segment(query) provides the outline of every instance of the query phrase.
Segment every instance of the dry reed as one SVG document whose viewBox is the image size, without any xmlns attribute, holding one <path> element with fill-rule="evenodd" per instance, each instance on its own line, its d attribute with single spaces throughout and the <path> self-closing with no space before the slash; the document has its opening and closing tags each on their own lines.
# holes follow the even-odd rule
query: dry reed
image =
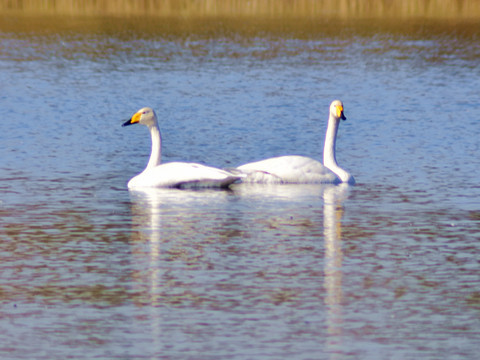
<svg viewBox="0 0 480 360">
<path fill-rule="evenodd" d="M 142 16 L 146 15 L 166 17 L 282 17 L 335 17 L 350 18 L 355 17 L 364 18 L 368 17 L 375 18 L 409 18 L 413 17 L 436 18 L 474 19 L 480 17 L 480 0 L 0 0 L 0 14 L 16 13 L 43 15 L 118 16 Z"/>
</svg>

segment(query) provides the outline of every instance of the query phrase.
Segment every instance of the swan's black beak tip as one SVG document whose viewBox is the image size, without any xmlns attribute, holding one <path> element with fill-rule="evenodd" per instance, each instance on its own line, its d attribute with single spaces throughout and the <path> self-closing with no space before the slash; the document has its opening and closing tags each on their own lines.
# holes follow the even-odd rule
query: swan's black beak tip
<svg viewBox="0 0 480 360">
<path fill-rule="evenodd" d="M 347 119 L 343 113 L 342 111 L 341 118 L 341 119 L 345 121 L 346 119 L 347 121 Z"/>
<path fill-rule="evenodd" d="M 134 124 L 130 121 L 133 119 L 130 119 L 128 120 L 122 124 L 122 127 L 128 126 Z"/>
</svg>

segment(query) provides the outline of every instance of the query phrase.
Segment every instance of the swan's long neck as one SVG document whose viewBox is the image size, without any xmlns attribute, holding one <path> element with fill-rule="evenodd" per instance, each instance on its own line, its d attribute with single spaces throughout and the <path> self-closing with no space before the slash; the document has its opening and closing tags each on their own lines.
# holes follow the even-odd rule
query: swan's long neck
<svg viewBox="0 0 480 360">
<path fill-rule="evenodd" d="M 152 168 L 159 165 L 161 162 L 161 136 L 158 124 L 154 123 L 156 124 L 149 126 L 149 131 L 150 129 L 152 147 L 151 148 L 151 153 L 149 161 L 145 170 Z"/>
<path fill-rule="evenodd" d="M 352 175 L 343 169 L 338 166 L 336 159 L 335 151 L 336 145 L 336 138 L 340 120 L 339 118 L 335 118 L 332 114 L 330 114 L 327 128 L 324 146 L 323 158 L 323 162 L 324 166 L 328 168 L 338 176 L 342 182 L 350 182 L 354 181 Z"/>
</svg>

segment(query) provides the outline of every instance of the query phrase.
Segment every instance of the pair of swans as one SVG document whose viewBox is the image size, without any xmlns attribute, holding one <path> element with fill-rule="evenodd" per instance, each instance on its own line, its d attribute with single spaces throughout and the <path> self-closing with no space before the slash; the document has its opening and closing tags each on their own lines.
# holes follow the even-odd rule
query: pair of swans
<svg viewBox="0 0 480 360">
<path fill-rule="evenodd" d="M 336 100 L 331 103 L 328 123 L 325 140 L 323 164 L 309 157 L 292 155 L 276 157 L 246 164 L 233 169 L 223 170 L 195 163 L 173 162 L 161 164 L 161 136 L 156 115 L 153 109 L 146 107 L 139 110 L 121 126 L 136 124 L 146 125 L 150 131 L 152 146 L 150 158 L 145 170 L 131 179 L 128 183 L 128 189 L 151 187 L 195 188 L 200 187 L 227 187 L 235 182 L 274 184 L 296 183 L 301 184 L 313 184 L 317 183 L 330 184 L 346 183 L 351 184 L 355 183 L 353 176 L 337 165 L 335 154 L 336 137 L 340 120 L 345 120 L 342 101 Z"/>
</svg>

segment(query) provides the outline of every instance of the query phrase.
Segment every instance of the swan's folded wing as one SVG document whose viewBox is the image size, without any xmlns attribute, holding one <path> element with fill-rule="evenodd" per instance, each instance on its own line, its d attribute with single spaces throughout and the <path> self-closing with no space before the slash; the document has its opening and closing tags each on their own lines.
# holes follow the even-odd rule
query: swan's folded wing
<svg viewBox="0 0 480 360">
<path fill-rule="evenodd" d="M 159 165 L 151 169 L 146 170 L 132 179 L 128 184 L 128 188 L 155 187 L 174 187 L 179 188 L 202 187 L 226 187 L 231 184 L 240 180 L 243 175 L 239 174 L 235 175 L 227 171 L 195 163 L 173 162 Z"/>
</svg>

